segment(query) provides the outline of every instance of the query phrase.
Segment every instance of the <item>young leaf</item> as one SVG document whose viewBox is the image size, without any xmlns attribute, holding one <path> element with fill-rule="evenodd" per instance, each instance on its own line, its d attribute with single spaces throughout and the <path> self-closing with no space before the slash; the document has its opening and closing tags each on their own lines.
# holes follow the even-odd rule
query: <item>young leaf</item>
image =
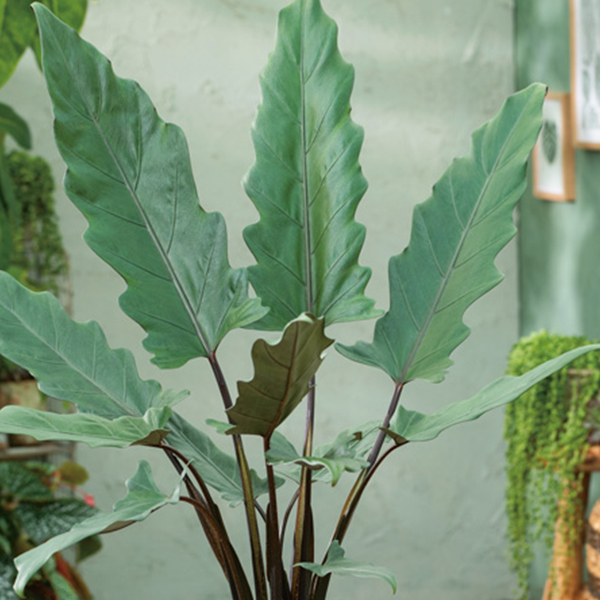
<svg viewBox="0 0 600 600">
<path fill-rule="evenodd" d="M 19 596 L 23 596 L 25 587 L 31 578 L 53 555 L 88 537 L 107 530 L 119 523 L 143 521 L 154 511 L 168 504 L 173 504 L 179 502 L 179 487 L 169 496 L 162 494 L 154 484 L 149 464 L 142 460 L 135 475 L 126 482 L 128 492 L 126 496 L 116 503 L 112 513 L 99 514 L 91 517 L 75 525 L 72 529 L 17 557 L 15 561 L 18 573 L 14 588 Z"/>
<path fill-rule="evenodd" d="M 382 369 L 399 384 L 417 378 L 438 382 L 443 380 L 446 370 L 452 363 L 449 357 L 452 351 L 465 340 L 471 330 L 461 321 L 468 306 L 500 282 L 503 277 L 494 264 L 495 257 L 516 232 L 511 214 L 526 185 L 526 161 L 538 137 L 541 124 L 541 110 L 546 88 L 538 83 L 508 98 L 497 116 L 473 134 L 471 156 L 455 161 L 435 187 L 431 198 L 415 208 L 409 246 L 402 254 L 391 259 L 389 265 L 390 293 L 390 310 L 376 323 L 373 343 L 360 342 L 351 347 L 337 344 L 337 349 L 350 359 Z"/>
<path fill-rule="evenodd" d="M 41 390 L 50 396 L 71 402 L 82 411 L 108 418 L 124 416 L 142 416 L 150 408 L 171 404 L 174 399 L 172 393 L 162 394 L 160 384 L 154 380 L 145 381 L 139 378 L 132 353 L 124 349 L 112 350 L 108 345 L 102 329 L 95 321 L 82 324 L 72 321 L 55 297 L 48 293 L 32 293 L 7 274 L 0 272 L 0 353 L 29 371 L 37 380 Z"/>
<path fill-rule="evenodd" d="M 262 99 L 252 133 L 257 161 L 246 177 L 245 190 L 260 214 L 259 222 L 246 228 L 244 237 L 258 264 L 249 268 L 250 281 L 265 305 L 269 306 L 270 312 L 255 327 L 281 331 L 287 323 L 305 312 L 325 318 L 326 324 L 370 318 L 378 315 L 373 309 L 374 302 L 363 295 L 371 270 L 358 265 L 358 257 L 364 241 L 365 228 L 354 221 L 357 206 L 367 187 L 358 160 L 364 132 L 350 119 L 350 97 L 354 81 L 354 69 L 342 59 L 337 46 L 337 24 L 324 13 L 319 0 L 296 0 L 280 13 L 276 48 L 261 78 Z"/>
<path fill-rule="evenodd" d="M 362 563 L 345 558 L 345 552 L 337 541 L 333 541 L 324 565 L 306 562 L 300 563 L 294 566 L 299 566 L 314 573 L 319 577 L 324 577 L 328 575 L 337 575 L 350 576 L 362 578 L 378 578 L 387 582 L 391 587 L 395 595 L 397 588 L 397 583 L 394 574 L 386 568 L 373 565 L 369 563 Z"/>
<path fill-rule="evenodd" d="M 178 414 L 174 413 L 166 427 L 169 431 L 168 444 L 183 453 L 193 464 L 207 484 L 220 493 L 223 498 L 233 506 L 239 504 L 244 501 L 243 491 L 238 464 L 234 457 L 219 449 L 214 443 L 209 436 L 193 426 Z M 261 479 L 255 471 L 251 469 L 251 474 L 255 499 L 269 492 L 267 479 Z M 282 486 L 285 481 L 277 477 L 276 482 L 277 487 Z"/>
<path fill-rule="evenodd" d="M 3 103 L 0 103 L 0 142 L 4 134 L 10 135 L 23 149 L 31 149 L 31 135 L 27 122 L 15 112 L 13 108 Z"/>
<path fill-rule="evenodd" d="M 31 436 L 40 441 L 47 440 L 57 440 L 84 443 L 91 447 L 114 447 L 123 448 L 133 445 L 152 445 L 160 443 L 169 432 L 165 428 L 171 414 L 171 409 L 167 407 L 149 409 L 143 417 L 135 417 L 125 416 L 114 419 L 108 419 L 92 414 L 59 414 L 18 406 L 8 406 L 0 410 L 0 432 L 11 434 L 23 434 Z"/>
<path fill-rule="evenodd" d="M 35 19 L 31 11 L 29 0 L 0 0 L 0 88 L 4 85 L 15 69 L 21 57 L 30 43 L 36 28 Z"/>
<path fill-rule="evenodd" d="M 245 326 L 266 314 L 258 299 L 248 299 L 246 271 L 232 269 L 228 263 L 224 220 L 219 213 L 206 213 L 199 205 L 185 137 L 179 128 L 161 120 L 147 95 L 135 82 L 116 77 L 107 59 L 42 6 L 36 3 L 35 8 L 41 31 L 44 70 L 54 109 L 57 144 L 68 167 L 64 189 L 89 221 L 85 238 L 90 247 L 122 276 L 129 286 L 119 300 L 123 310 L 146 330 L 145 347 L 154 355 L 153 362 L 164 368 L 179 367 L 194 357 L 210 355 L 229 330 Z"/>
<path fill-rule="evenodd" d="M 600 350 L 600 344 L 585 346 L 571 351 L 540 365 L 522 376 L 516 377 L 503 377 L 493 382 L 469 399 L 451 404 L 429 415 L 406 409 L 400 406 L 390 426 L 391 437 L 398 435 L 411 442 L 422 442 L 434 439 L 444 430 L 455 425 L 476 419 L 488 411 L 506 404 L 516 399 L 533 386 L 587 352 Z"/>
<path fill-rule="evenodd" d="M 252 349 L 252 356 L 255 372 L 254 378 L 249 382 L 238 382 L 238 398 L 235 405 L 227 411 L 230 418 L 235 427 L 229 430 L 227 434 L 253 434 L 262 436 L 268 439 L 276 428 L 286 419 L 308 393 L 310 382 L 321 364 L 323 351 L 334 342 L 324 335 L 324 320 L 305 314 L 293 321 L 285 328 L 281 340 L 274 346 L 261 339 L 257 340 Z"/>
</svg>

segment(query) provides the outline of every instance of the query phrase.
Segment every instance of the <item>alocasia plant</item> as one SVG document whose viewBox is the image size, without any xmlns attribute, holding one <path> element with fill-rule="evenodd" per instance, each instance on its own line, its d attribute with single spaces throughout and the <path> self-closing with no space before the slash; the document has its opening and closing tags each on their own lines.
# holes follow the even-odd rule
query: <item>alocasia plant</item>
<svg viewBox="0 0 600 600">
<path fill-rule="evenodd" d="M 161 120 L 148 97 L 136 83 L 116 77 L 108 60 L 40 4 L 34 6 L 40 27 L 44 70 L 54 109 L 56 141 L 68 167 L 65 191 L 90 222 L 85 238 L 91 248 L 123 277 L 128 287 L 120 299 L 122 309 L 148 333 L 144 345 L 160 368 L 176 368 L 199 356 L 210 362 L 229 422 L 211 422 L 217 432 L 232 437 L 234 456 L 221 450 L 209 436 L 175 412 L 173 406 L 187 395 L 163 390 L 158 382 L 141 380 L 129 351 L 111 349 L 97 323 L 75 324 L 51 295 L 30 293 L 6 274 L 0 274 L 0 352 L 32 372 L 44 392 L 75 404 L 79 412 L 63 416 L 14 408 L 0 410 L 0 431 L 107 446 L 148 445 L 165 453 L 182 477 L 181 488 L 165 495 L 156 488 L 147 462 L 142 464 L 112 514 L 96 516 L 18 558 L 17 593 L 53 553 L 89 535 L 110 531 L 121 522 L 137 522 L 165 505 L 184 501 L 194 509 L 235 600 L 324 600 L 332 574 L 381 577 L 396 586 L 392 573 L 346 556 L 343 542 L 364 491 L 385 458 L 407 443 L 431 440 L 446 428 L 475 418 L 510 401 L 571 360 L 600 346 L 589 346 L 569 352 L 518 378 L 502 377 L 471 398 L 427 415 L 400 406 L 403 386 L 418 378 L 440 383 L 451 364 L 450 355 L 470 334 L 462 319 L 467 307 L 501 281 L 494 258 L 515 233 L 511 213 L 525 187 L 527 158 L 539 134 L 545 87 L 536 84 L 508 99 L 497 116 L 474 133 L 472 154 L 454 162 L 435 187 L 431 198 L 415 208 L 410 246 L 389 261 L 390 309 L 382 317 L 364 293 L 371 271 L 358 262 L 366 230 L 353 217 L 367 187 L 358 160 L 363 134 L 349 116 L 354 73 L 337 49 L 337 28 L 316 0 L 294 0 L 280 15 L 277 45 L 261 78 L 263 98 L 252 133 L 257 159 L 244 183 L 261 219 L 245 230 L 245 239 L 257 262 L 247 269 L 232 269 L 228 263 L 224 220 L 218 213 L 207 214 L 199 205 L 183 132 Z M 336 347 L 346 358 L 379 368 L 394 380 L 394 392 L 387 411 L 315 449 L 315 375 L 332 340 L 324 332 L 329 324 L 378 317 L 372 342 Z M 238 383 L 235 403 L 217 355 L 220 341 L 230 330 L 241 327 L 283 332 L 279 342 L 256 341 L 252 350 L 255 373 L 251 381 Z M 336 483 L 345 472 L 357 474 L 327 548 L 314 548 L 311 486 L 320 480 Z M 252 572 L 250 577 L 228 535 L 215 494 L 233 505 L 242 504 L 248 520 Z M 307 412 L 305 442 L 299 451 L 277 429 L 299 406 Z M 242 438 L 248 434 L 263 438 L 266 479 L 248 464 Z M 297 486 L 288 507 L 278 506 L 278 488 L 287 481 Z M 284 534 L 290 523 L 295 523 L 291 557 L 284 557 Z"/>
</svg>

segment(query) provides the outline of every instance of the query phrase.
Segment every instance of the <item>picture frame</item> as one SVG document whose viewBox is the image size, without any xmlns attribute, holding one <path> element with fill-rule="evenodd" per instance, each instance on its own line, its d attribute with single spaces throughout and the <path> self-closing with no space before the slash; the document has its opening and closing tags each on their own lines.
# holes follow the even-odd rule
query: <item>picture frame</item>
<svg viewBox="0 0 600 600">
<path fill-rule="evenodd" d="M 573 144 L 571 117 L 571 94 L 552 92 L 547 95 L 543 108 L 543 123 L 539 138 L 533 150 L 533 164 L 534 196 L 541 199 L 555 201 L 575 201 L 575 150 Z"/>
<path fill-rule="evenodd" d="M 592 150 L 600 150 L 600 2 L 596 0 L 570 0 L 570 13 L 571 33 L 570 38 L 573 144 L 577 147 Z"/>
</svg>

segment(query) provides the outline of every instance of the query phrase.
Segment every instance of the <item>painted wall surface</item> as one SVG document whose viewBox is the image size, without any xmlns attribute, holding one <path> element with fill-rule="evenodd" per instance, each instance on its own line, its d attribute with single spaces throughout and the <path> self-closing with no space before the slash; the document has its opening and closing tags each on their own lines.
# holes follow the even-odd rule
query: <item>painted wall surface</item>
<svg viewBox="0 0 600 600">
<path fill-rule="evenodd" d="M 454 157 L 468 152 L 470 133 L 496 112 L 513 87 L 512 4 L 506 0 L 323 0 L 325 7 L 341 24 L 340 42 L 344 56 L 356 66 L 357 78 L 353 116 L 367 130 L 362 163 L 371 187 L 356 216 L 369 230 L 361 261 L 375 270 L 368 291 L 383 309 L 387 306 L 387 258 L 401 251 L 408 240 L 412 206 L 428 197 L 431 187 Z M 91 3 L 84 35 L 110 57 L 118 74 L 138 79 L 154 100 L 162 117 L 181 125 L 187 135 L 203 207 L 224 213 L 229 227 L 231 262 L 239 267 L 252 261 L 242 242 L 241 230 L 258 217 L 239 183 L 254 159 L 248 131 L 260 98 L 257 77 L 273 44 L 276 16 L 284 0 L 148 0 L 144 3 L 103 0 Z M 349 556 L 389 567 L 398 575 L 401 597 L 413 600 L 498 600 L 511 597 L 515 582 L 506 565 L 502 415 L 499 410 L 474 423 L 449 431 L 433 444 L 405 448 L 380 470 L 345 545 Z M 105 538 L 105 550 L 82 569 L 98 600 L 183 598 L 222 600 L 227 592 L 189 507 L 168 508 L 142 524 Z M 191 398 L 181 409 L 197 422 L 222 416 L 220 401 L 207 364 L 197 360 L 177 372 L 159 372 L 150 366 L 141 345 L 143 333 L 119 311 L 117 300 L 124 283 L 81 242 L 85 222 L 61 192 L 58 198 L 61 225 L 72 262 L 75 318 L 97 320 L 105 327 L 111 344 L 134 349 L 143 376 L 159 378 L 165 386 L 191 388 Z M 427 411 L 464 398 L 504 372 L 506 355 L 518 336 L 516 246 L 510 245 L 497 261 L 508 280 L 467 313 L 466 321 L 475 331 L 455 355 L 456 364 L 443 386 L 413 384 L 405 394 L 406 405 Z M 346 362 L 333 351 L 329 353 L 318 387 L 319 425 L 316 442 L 328 441 L 340 430 L 384 415 L 392 388 L 380 372 Z M 36 150 L 51 161 L 59 181 L 65 171 L 52 141 L 50 108 L 42 79 L 29 56 L 2 93 L 2 100 L 14 104 L 32 124 Z M 123 493 L 123 482 L 147 451 L 126 452 L 79 449 L 79 457 L 93 475 L 88 487 L 105 510 Z M 249 348 L 255 334 L 237 331 L 226 339 L 220 351 L 229 382 L 250 377 Z M 317 541 L 322 549 L 351 478 L 334 490 L 324 487 L 317 492 Z M 339 579 L 332 588 L 332 599 L 390 599 L 392 593 L 380 582 Z M 371 336 L 372 322 L 331 328 L 330 334 L 346 343 Z M 163 456 L 153 456 L 157 478 L 166 488 L 175 481 Z M 236 542 L 246 547 L 242 512 L 227 517 Z M 286 424 L 286 433 L 298 439 L 304 423 L 300 412 Z"/>
</svg>

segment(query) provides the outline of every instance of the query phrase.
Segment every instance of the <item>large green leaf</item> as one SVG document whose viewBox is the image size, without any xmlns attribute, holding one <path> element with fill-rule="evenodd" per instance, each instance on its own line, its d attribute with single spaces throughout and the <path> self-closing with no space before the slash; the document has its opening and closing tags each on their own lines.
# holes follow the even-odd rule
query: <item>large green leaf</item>
<svg viewBox="0 0 600 600">
<path fill-rule="evenodd" d="M 112 420 L 92 414 L 59 414 L 18 406 L 8 406 L 0 410 L 0 432 L 11 434 L 25 434 L 41 441 L 47 440 L 68 441 L 84 443 L 91 447 L 114 447 L 123 448 L 133 445 L 154 445 L 160 443 L 168 433 L 165 427 L 171 414 L 171 409 L 167 407 L 149 409 L 143 417 L 122 416 Z"/>
<path fill-rule="evenodd" d="M 254 434 L 269 438 L 273 432 L 291 413 L 299 404 L 309 391 L 309 384 L 322 362 L 322 352 L 334 342 L 324 335 L 325 322 L 310 315 L 302 315 L 287 326 L 280 341 L 273 345 L 261 339 L 256 341 L 252 349 L 252 356 L 255 372 L 254 378 L 249 382 L 238 382 L 238 398 L 235 405 L 227 411 L 230 419 L 236 426 L 229 430 L 227 434 Z"/>
<path fill-rule="evenodd" d="M 167 443 L 181 452 L 191 461 L 206 483 L 220 493 L 222 497 L 232 505 L 237 505 L 244 501 L 243 491 L 239 469 L 236 459 L 216 446 L 209 436 L 192 425 L 178 414 L 174 413 L 166 427 L 170 432 Z M 269 492 L 267 479 L 261 479 L 255 471 L 251 470 L 254 496 L 259 497 Z M 281 486 L 284 482 L 281 478 L 277 478 L 276 485 Z"/>
<path fill-rule="evenodd" d="M 50 538 L 66 532 L 75 525 L 97 514 L 98 510 L 75 498 L 61 498 L 45 502 L 21 502 L 15 510 L 16 515 L 21 523 L 23 530 L 29 539 L 35 544 L 43 543 Z"/>
<path fill-rule="evenodd" d="M 257 260 L 257 265 L 249 268 L 250 280 L 258 295 L 271 310 L 256 327 L 280 331 L 290 321 L 305 312 L 325 318 L 327 324 L 375 317 L 372 301 L 364 296 L 364 289 L 370 277 L 370 269 L 358 265 L 358 258 L 365 236 L 365 228 L 354 221 L 357 206 L 367 187 L 358 160 L 364 132 L 350 119 L 350 97 L 354 81 L 354 68 L 343 60 L 337 47 L 337 25 L 324 13 L 319 0 L 297 0 L 280 13 L 276 48 L 261 78 L 262 99 L 252 133 L 257 161 L 245 180 L 245 190 L 259 211 L 260 221 L 244 230 L 245 241 Z"/>
<path fill-rule="evenodd" d="M 120 300 L 122 309 L 146 330 L 145 347 L 155 355 L 153 361 L 161 367 L 178 367 L 194 357 L 210 355 L 229 330 L 250 324 L 267 313 L 258 299 L 248 299 L 246 270 L 230 268 L 227 257 L 225 224 L 221 214 L 205 212 L 199 205 L 185 137 L 179 128 L 161 120 L 147 95 L 135 82 L 116 77 L 108 60 L 38 3 L 35 7 L 41 30 L 44 70 L 54 109 L 56 140 L 68 168 L 65 183 L 67 194 L 90 222 L 85 238 L 92 249 L 123 276 L 128 285 Z"/>
<path fill-rule="evenodd" d="M 55 297 L 48 293 L 32 293 L 7 274 L 0 272 L 0 353 L 26 369 L 37 379 L 40 389 L 48 395 L 74 403 L 80 410 L 108 418 L 144 415 L 148 408 L 165 406 L 180 398 L 169 392 L 163 393 L 158 382 L 152 380 L 144 381 L 138 376 L 133 355 L 125 349 L 110 349 L 100 326 L 95 322 L 80 324 L 71 320 Z"/>
<path fill-rule="evenodd" d="M 500 282 L 503 277 L 494 264 L 495 257 L 516 232 L 511 214 L 526 185 L 526 163 L 541 126 L 541 109 L 545 94 L 544 86 L 535 84 L 509 98 L 497 116 L 473 134 L 471 155 L 455 161 L 435 187 L 431 198 L 415 208 L 409 246 L 402 254 L 391 259 L 389 265 L 390 293 L 390 310 L 377 322 L 372 343 L 360 342 L 352 347 L 337 345 L 338 350 L 349 358 L 384 370 L 398 383 L 421 377 L 436 382 L 443 380 L 447 368 L 451 365 L 450 354 L 471 332 L 462 319 L 468 306 Z"/>
<path fill-rule="evenodd" d="M 144 520 L 154 511 L 168 504 L 173 504 L 179 502 L 179 487 L 171 495 L 167 496 L 160 492 L 153 481 L 150 468 L 147 462 L 142 460 L 135 475 L 126 482 L 128 491 L 127 495 L 115 504 L 112 513 L 95 515 L 75 525 L 72 529 L 17 557 L 15 561 L 18 573 L 14 588 L 17 593 L 22 597 L 26 585 L 31 578 L 53 555 L 88 537 L 110 529 L 120 523 L 136 522 Z"/>
<path fill-rule="evenodd" d="M 0 102 L 0 140 L 3 138 L 2 134 L 10 135 L 19 145 L 25 149 L 31 149 L 31 134 L 27 122 L 20 116 L 16 113 L 12 107 Z"/>
<path fill-rule="evenodd" d="M 411 442 L 422 442 L 434 439 L 444 430 L 455 425 L 476 419 L 488 411 L 506 404 L 516 399 L 533 386 L 587 352 L 600 350 L 600 344 L 578 348 L 546 362 L 523 375 L 518 377 L 503 377 L 491 383 L 469 399 L 451 404 L 429 415 L 407 409 L 400 406 L 391 424 L 389 433 L 393 438 L 399 436 Z"/>
<path fill-rule="evenodd" d="M 0 87 L 4 85 L 13 72 L 25 50 L 29 45 L 35 33 L 36 27 L 35 19 L 30 7 L 31 0 L 0 0 Z"/>
<path fill-rule="evenodd" d="M 376 578 L 384 580 L 391 586 L 395 594 L 398 586 L 394 575 L 390 570 L 367 563 L 362 563 L 345 558 L 345 552 L 337 541 L 333 541 L 326 560 L 323 565 L 315 563 L 302 562 L 297 565 L 314 573 L 320 577 L 324 577 L 328 575 L 335 575 L 350 576 L 362 578 Z"/>
</svg>

